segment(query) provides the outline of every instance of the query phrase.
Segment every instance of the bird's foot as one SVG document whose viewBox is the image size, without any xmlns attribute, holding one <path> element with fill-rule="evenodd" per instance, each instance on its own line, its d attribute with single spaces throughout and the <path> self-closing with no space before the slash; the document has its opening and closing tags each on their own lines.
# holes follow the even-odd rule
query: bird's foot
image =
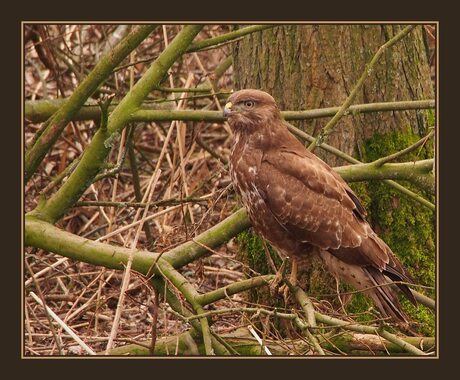
<svg viewBox="0 0 460 380">
<path fill-rule="evenodd" d="M 279 269 L 276 271 L 275 276 L 272 281 L 271 281 L 269 286 L 270 290 L 270 293 L 272 297 L 279 297 L 277 296 L 283 292 L 280 290 L 286 286 L 284 285 L 281 286 L 285 277 L 286 265 L 287 259 L 284 259 Z"/>
<path fill-rule="evenodd" d="M 274 297 L 282 296 L 285 304 L 288 304 L 289 299 L 290 295 L 290 287 L 286 283 L 286 271 L 288 259 L 285 257 L 281 266 L 277 271 L 274 278 L 270 284 L 270 292 L 273 298 Z M 290 274 L 288 283 L 293 286 L 297 286 L 297 265 L 296 261 L 292 261 Z M 280 284 L 284 282 L 284 284 Z"/>
</svg>

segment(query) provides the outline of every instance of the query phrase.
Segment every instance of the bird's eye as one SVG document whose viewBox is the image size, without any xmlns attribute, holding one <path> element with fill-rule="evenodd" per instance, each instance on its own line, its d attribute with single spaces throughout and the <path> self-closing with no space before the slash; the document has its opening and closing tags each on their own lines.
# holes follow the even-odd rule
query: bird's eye
<svg viewBox="0 0 460 380">
<path fill-rule="evenodd" d="M 251 108 L 255 105 L 254 101 L 249 100 L 244 102 L 245 107 L 250 108 Z"/>
</svg>

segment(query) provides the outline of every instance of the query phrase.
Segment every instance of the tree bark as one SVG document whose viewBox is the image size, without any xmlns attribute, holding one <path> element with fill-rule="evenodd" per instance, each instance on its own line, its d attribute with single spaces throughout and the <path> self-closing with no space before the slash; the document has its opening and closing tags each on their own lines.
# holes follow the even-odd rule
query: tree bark
<svg viewBox="0 0 460 380">
<path fill-rule="evenodd" d="M 236 89 L 249 88 L 259 88 L 273 95 L 281 110 L 290 109 L 298 110 L 338 106 L 345 100 L 367 64 L 381 45 L 401 30 L 401 25 L 294 25 L 280 27 L 249 35 L 234 47 L 234 77 Z M 386 52 L 375 68 L 373 75 L 366 82 L 354 103 L 371 103 L 385 101 L 420 100 L 434 97 L 426 48 L 424 44 L 421 27 L 417 27 L 413 32 Z M 428 123 L 426 117 L 411 111 L 362 114 L 343 118 L 329 137 L 328 143 L 349 154 L 354 154 L 357 145 L 377 133 L 385 134 L 390 131 L 400 131 L 409 128 L 418 134 L 425 135 Z M 297 126 L 315 136 L 328 120 L 321 119 L 297 122 Z M 339 159 L 326 153 L 326 161 L 333 166 L 338 165 Z"/>
</svg>

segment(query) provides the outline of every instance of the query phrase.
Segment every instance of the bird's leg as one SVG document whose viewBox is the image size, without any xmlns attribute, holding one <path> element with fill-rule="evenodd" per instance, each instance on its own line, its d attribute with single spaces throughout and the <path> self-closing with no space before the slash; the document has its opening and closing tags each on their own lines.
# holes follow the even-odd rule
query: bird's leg
<svg viewBox="0 0 460 380">
<path fill-rule="evenodd" d="M 297 286 L 297 281 L 298 267 L 296 259 L 292 260 L 290 276 L 289 277 L 289 281 L 292 286 L 295 287 Z M 283 289 L 283 297 L 286 304 L 287 304 L 289 297 L 289 293 L 290 289 L 288 286 L 284 285 L 283 286 L 280 290 Z"/>
<path fill-rule="evenodd" d="M 264 252 L 266 256 L 267 261 L 269 265 L 275 274 L 277 271 L 276 266 L 272 258 L 269 250 L 266 244 L 266 240 L 262 240 L 262 243 L 264 248 Z M 277 254 L 281 257 L 279 254 L 279 253 Z"/>
<path fill-rule="evenodd" d="M 276 297 L 279 286 L 282 281 L 284 276 L 283 274 L 285 271 L 285 261 L 284 259 L 279 269 L 277 269 L 275 264 L 272 258 L 269 250 L 266 244 L 265 240 L 262 240 L 262 244 L 264 248 L 264 252 L 266 256 L 267 261 L 272 270 L 275 274 L 275 276 L 272 281 L 271 281 L 269 286 L 272 297 Z M 281 256 L 278 252 L 278 254 L 281 259 Z"/>
<path fill-rule="evenodd" d="M 296 260 L 293 260 L 292 263 L 290 277 L 290 281 L 291 283 L 294 287 L 297 286 L 297 279 L 298 269 L 298 265 Z"/>
<path fill-rule="evenodd" d="M 344 303 L 342 297 L 339 287 L 340 284 L 338 279 L 339 278 L 335 277 L 336 287 L 336 291 L 339 302 L 342 310 L 345 315 L 347 314 Z"/>
</svg>

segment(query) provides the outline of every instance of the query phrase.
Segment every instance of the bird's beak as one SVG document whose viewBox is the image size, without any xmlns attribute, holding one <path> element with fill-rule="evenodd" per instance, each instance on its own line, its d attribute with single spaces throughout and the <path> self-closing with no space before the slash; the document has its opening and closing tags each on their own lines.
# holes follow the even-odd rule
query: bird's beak
<svg viewBox="0 0 460 380">
<path fill-rule="evenodd" d="M 229 117 L 227 116 L 231 113 L 231 109 L 233 105 L 231 102 L 229 102 L 225 104 L 223 112 L 224 117 Z"/>
</svg>

